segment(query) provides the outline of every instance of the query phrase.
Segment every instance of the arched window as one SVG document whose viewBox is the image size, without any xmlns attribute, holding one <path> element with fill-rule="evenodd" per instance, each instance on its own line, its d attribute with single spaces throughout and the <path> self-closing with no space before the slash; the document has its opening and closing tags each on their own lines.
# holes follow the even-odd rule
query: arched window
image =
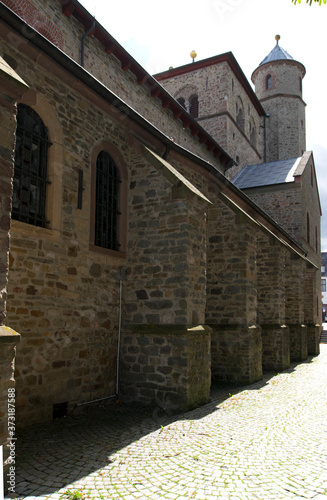
<svg viewBox="0 0 327 500">
<path fill-rule="evenodd" d="M 184 108 L 185 109 L 186 109 L 185 100 L 183 97 L 181 97 L 177 99 L 177 102 L 183 106 Z"/>
<path fill-rule="evenodd" d="M 268 90 L 272 88 L 272 77 L 270 74 L 266 76 L 266 90 Z"/>
<path fill-rule="evenodd" d="M 97 157 L 96 166 L 96 190 L 95 213 L 95 236 L 94 245 L 104 248 L 118 251 L 120 247 L 119 238 L 119 229 L 120 201 L 119 194 L 121 181 L 119 171 L 112 157 L 105 151 L 101 151 Z"/>
<path fill-rule="evenodd" d="M 243 132 L 244 132 L 244 121 L 245 123 L 244 117 L 243 108 L 241 103 L 237 103 L 239 104 L 236 104 L 236 122 Z"/>
<path fill-rule="evenodd" d="M 15 157 L 13 187 L 12 218 L 19 221 L 42 227 L 46 226 L 46 216 L 45 209 L 46 205 L 47 177 L 47 170 L 48 150 L 49 144 L 47 131 L 39 115 L 31 108 L 23 104 L 18 104 L 17 111 L 17 123 Z"/>
<path fill-rule="evenodd" d="M 255 149 L 257 144 L 256 131 L 253 119 L 251 119 L 249 126 L 250 138 L 250 142 L 252 145 Z"/>
<path fill-rule="evenodd" d="M 191 96 L 189 101 L 190 105 L 190 109 L 189 111 L 190 115 L 194 118 L 197 118 L 198 116 L 199 104 L 197 95 L 192 95 L 194 96 Z"/>
</svg>

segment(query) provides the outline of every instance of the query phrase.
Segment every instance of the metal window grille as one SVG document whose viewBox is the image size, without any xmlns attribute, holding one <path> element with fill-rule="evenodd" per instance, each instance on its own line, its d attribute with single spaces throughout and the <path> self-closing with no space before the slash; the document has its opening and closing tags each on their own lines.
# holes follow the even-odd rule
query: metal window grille
<svg viewBox="0 0 327 500">
<path fill-rule="evenodd" d="M 46 129 L 41 119 L 35 111 L 23 104 L 18 104 L 17 121 L 13 191 L 12 218 L 24 222 L 37 226 L 46 227 L 46 222 L 45 211 L 47 176 L 47 154 L 49 143 Z"/>
<path fill-rule="evenodd" d="M 194 118 L 198 118 L 199 105 L 198 98 L 197 96 L 193 96 L 190 101 L 190 115 Z"/>
<path fill-rule="evenodd" d="M 114 161 L 108 153 L 101 151 L 97 158 L 96 171 L 96 199 L 95 222 L 95 245 L 105 248 L 115 250 L 119 250 L 119 217 L 121 214 L 119 210 L 119 187 L 121 182 L 119 172 Z"/>
</svg>

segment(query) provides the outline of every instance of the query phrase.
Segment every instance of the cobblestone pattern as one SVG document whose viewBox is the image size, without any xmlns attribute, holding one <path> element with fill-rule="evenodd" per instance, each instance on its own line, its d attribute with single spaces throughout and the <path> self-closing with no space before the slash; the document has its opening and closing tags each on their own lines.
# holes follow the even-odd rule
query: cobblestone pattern
<svg viewBox="0 0 327 500">
<path fill-rule="evenodd" d="M 300 365 L 292 365 L 289 370 L 276 376 L 266 376 L 263 381 L 241 389 L 233 388 L 235 396 L 227 393 L 233 389 L 216 389 L 212 394 L 212 402 L 199 409 L 176 416 L 169 416 L 157 408 L 151 412 L 117 404 L 90 412 L 81 416 L 34 427 L 18 437 L 17 476 L 17 498 L 28 500 L 67 500 L 70 492 L 80 492 L 83 499 L 129 500 L 144 499 L 251 500 L 325 499 L 327 494 L 327 423 L 326 419 L 327 347 L 323 345 L 320 356 Z"/>
</svg>

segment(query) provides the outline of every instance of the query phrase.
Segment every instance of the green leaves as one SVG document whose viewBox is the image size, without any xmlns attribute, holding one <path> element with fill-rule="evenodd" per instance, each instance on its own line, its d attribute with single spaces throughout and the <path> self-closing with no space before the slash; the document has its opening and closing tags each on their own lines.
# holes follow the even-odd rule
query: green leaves
<svg viewBox="0 0 327 500">
<path fill-rule="evenodd" d="M 309 3 L 310 7 L 314 1 L 314 3 L 318 3 L 320 7 L 322 4 L 322 3 L 326 4 L 327 2 L 327 0 L 306 0 L 306 3 Z M 295 4 L 297 3 L 301 4 L 301 0 L 293 0 L 291 1 Z"/>
</svg>

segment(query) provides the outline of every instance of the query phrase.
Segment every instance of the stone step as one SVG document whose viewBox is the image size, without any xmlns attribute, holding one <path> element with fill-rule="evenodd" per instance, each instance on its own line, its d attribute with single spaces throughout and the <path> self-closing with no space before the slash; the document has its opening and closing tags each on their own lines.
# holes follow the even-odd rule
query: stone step
<svg viewBox="0 0 327 500">
<path fill-rule="evenodd" d="M 321 333 L 320 342 L 321 343 L 327 343 L 327 330 L 325 330 Z"/>
</svg>

